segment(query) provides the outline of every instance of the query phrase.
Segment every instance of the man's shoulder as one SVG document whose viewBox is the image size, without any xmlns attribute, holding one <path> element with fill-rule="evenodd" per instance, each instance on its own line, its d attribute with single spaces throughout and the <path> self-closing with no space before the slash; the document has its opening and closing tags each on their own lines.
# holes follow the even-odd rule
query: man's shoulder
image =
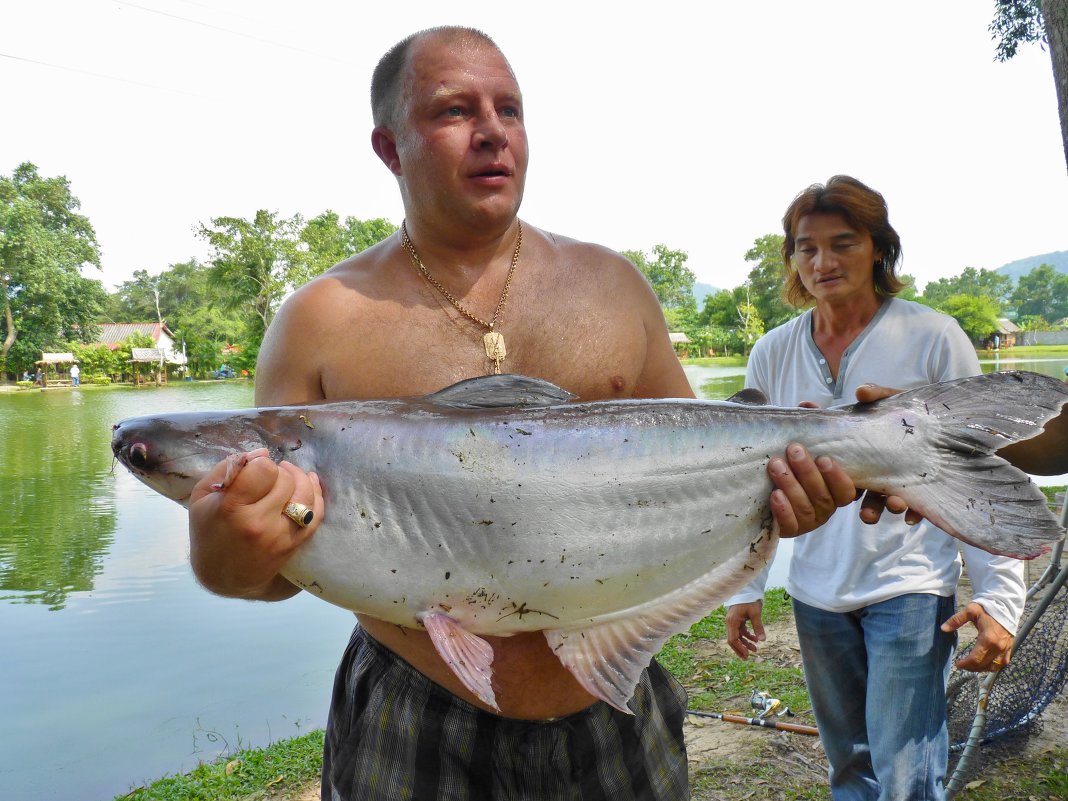
<svg viewBox="0 0 1068 801">
<path fill-rule="evenodd" d="M 944 329 L 947 325 L 956 324 L 955 319 L 951 316 L 923 304 L 913 301 L 894 297 L 889 303 L 887 315 L 891 318 L 907 319 L 910 326 L 923 326 L 938 330 Z"/>
<path fill-rule="evenodd" d="M 539 242 L 539 247 L 544 248 L 561 260 L 569 262 L 579 262 L 612 267 L 620 267 L 632 264 L 622 254 L 604 245 L 582 240 L 526 225 L 525 230 L 535 235 Z"/>
</svg>

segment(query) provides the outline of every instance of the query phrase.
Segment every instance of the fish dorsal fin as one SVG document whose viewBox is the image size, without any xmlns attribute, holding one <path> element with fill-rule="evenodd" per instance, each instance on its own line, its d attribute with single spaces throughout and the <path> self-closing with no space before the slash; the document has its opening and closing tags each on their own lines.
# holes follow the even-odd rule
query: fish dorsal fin
<svg viewBox="0 0 1068 801">
<path fill-rule="evenodd" d="M 639 608 L 627 610 L 610 620 L 582 628 L 562 630 L 546 630 L 544 634 L 552 651 L 587 692 L 626 713 L 633 713 L 628 707 L 642 672 L 672 635 L 684 632 L 724 600 L 751 580 L 773 555 L 777 538 L 765 527 L 750 546 L 693 582 Z"/>
<path fill-rule="evenodd" d="M 482 376 L 464 380 L 426 396 L 426 400 L 436 405 L 465 408 L 487 408 L 549 406 L 569 402 L 577 396 L 548 381 L 516 374 Z"/>
<path fill-rule="evenodd" d="M 727 402 L 752 405 L 759 405 L 761 406 L 768 405 L 768 399 L 764 393 L 757 389 L 753 388 L 745 388 L 734 394 L 727 399 Z"/>
<path fill-rule="evenodd" d="M 418 617 L 426 629 L 437 652 L 465 687 L 485 703 L 499 711 L 491 684 L 493 651 L 488 642 L 465 629 L 449 615 L 438 612 L 428 612 Z"/>
</svg>

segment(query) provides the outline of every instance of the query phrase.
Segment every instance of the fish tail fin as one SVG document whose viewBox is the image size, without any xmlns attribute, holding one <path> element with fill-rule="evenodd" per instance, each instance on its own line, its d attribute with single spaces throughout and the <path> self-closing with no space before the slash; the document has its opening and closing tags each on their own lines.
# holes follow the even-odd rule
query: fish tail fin
<svg viewBox="0 0 1068 801">
<path fill-rule="evenodd" d="M 1068 388 L 1058 379 L 1030 372 L 1004 371 L 921 387 L 873 404 L 856 405 L 852 410 L 861 414 L 871 411 L 902 413 L 901 424 L 931 431 L 935 453 L 920 473 L 887 486 L 866 488 L 901 496 L 911 507 L 952 536 L 995 554 L 1028 559 L 1049 551 L 1049 544 L 1061 538 L 1065 531 L 1049 509 L 1046 497 L 1027 474 L 995 454 L 998 448 L 1036 436 L 1048 420 L 1058 415 L 1068 399 Z M 927 425 L 931 417 L 936 425 Z"/>
</svg>

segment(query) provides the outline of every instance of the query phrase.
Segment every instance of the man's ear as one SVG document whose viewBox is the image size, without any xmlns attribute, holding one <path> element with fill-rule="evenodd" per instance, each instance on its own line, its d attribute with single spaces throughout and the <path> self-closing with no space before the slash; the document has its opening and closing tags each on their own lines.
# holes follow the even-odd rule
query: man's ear
<svg viewBox="0 0 1068 801">
<path fill-rule="evenodd" d="M 372 130 L 371 139 L 372 147 L 378 156 L 394 175 L 400 176 L 402 173 L 394 133 L 388 128 L 384 126 L 378 126 Z"/>
</svg>

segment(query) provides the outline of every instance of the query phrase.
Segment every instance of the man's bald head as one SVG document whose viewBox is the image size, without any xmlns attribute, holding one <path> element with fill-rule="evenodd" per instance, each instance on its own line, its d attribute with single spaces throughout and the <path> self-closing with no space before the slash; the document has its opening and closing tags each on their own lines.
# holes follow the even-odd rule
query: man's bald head
<svg viewBox="0 0 1068 801">
<path fill-rule="evenodd" d="M 420 31 L 412 34 L 396 44 L 380 59 L 373 73 L 371 88 L 371 102 L 374 125 L 394 128 L 402 107 L 404 74 L 414 45 L 425 40 L 434 39 L 460 48 L 489 46 L 500 52 L 495 42 L 486 34 L 476 29 L 458 26 L 441 26 Z"/>
</svg>

